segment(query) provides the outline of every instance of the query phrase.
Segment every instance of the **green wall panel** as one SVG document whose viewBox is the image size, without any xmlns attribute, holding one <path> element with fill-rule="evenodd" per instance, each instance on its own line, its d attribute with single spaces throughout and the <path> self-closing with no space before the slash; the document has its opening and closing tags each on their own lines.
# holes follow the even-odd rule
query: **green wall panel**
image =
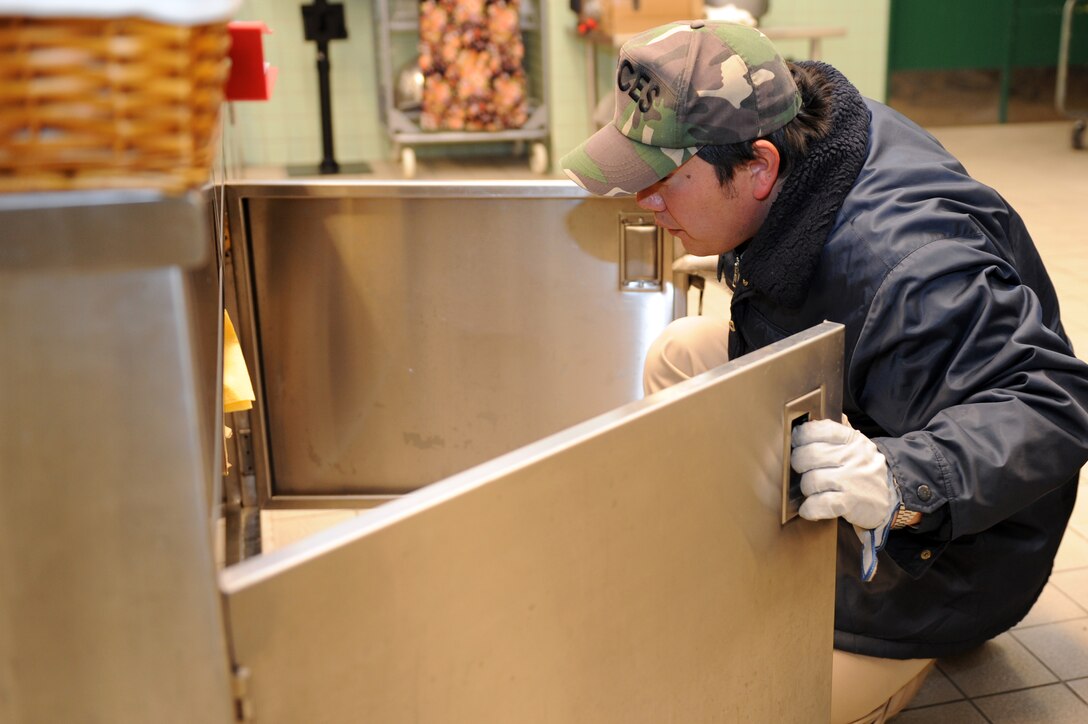
<svg viewBox="0 0 1088 724">
<path fill-rule="evenodd" d="M 892 0 L 890 14 L 889 71 L 1053 66 L 1057 64 L 1063 0 Z M 1080 4 L 1072 25 L 1071 64 L 1088 63 L 1088 15 L 1085 4 Z"/>
<path fill-rule="evenodd" d="M 992 68 L 1004 65 L 1006 59 L 1012 0 L 892 0 L 890 17 L 889 70 L 926 70 L 952 68 Z"/>
</svg>

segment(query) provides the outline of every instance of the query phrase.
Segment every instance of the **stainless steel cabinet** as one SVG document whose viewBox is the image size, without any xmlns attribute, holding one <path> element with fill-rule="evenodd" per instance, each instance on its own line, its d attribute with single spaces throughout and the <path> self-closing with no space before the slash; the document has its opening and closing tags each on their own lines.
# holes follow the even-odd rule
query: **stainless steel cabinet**
<svg viewBox="0 0 1088 724">
<path fill-rule="evenodd" d="M 464 189 L 423 188 L 347 199 L 337 185 L 314 185 L 318 214 L 271 208 L 301 202 L 288 187 L 234 195 L 228 262 L 259 391 L 254 428 L 238 427 L 259 451 L 248 477 L 270 462 L 268 504 L 381 502 L 374 489 L 395 466 L 382 459 L 388 448 L 408 465 L 430 423 L 454 440 L 455 426 L 495 414 L 498 443 L 479 433 L 477 450 L 411 468 L 388 501 L 313 536 L 217 570 L 213 548 L 221 465 L 221 291 L 201 200 L 105 194 L 0 202 L 0 320 L 4 328 L 0 396 L 0 721 L 51 722 L 498 722 L 821 721 L 829 713 L 835 525 L 791 518 L 788 434 L 797 415 L 840 416 L 843 332 L 828 323 L 644 399 L 637 399 L 641 352 L 675 310 L 664 242 L 621 203 L 602 206 L 562 185 L 543 188 L 544 219 L 529 196 L 481 184 L 467 203 Z M 422 382 L 395 385 L 393 377 L 419 364 Z M 421 409 L 382 412 L 394 398 L 416 403 Z M 275 490 L 281 463 L 298 489 Z M 244 241 L 244 227 L 264 230 L 265 246 Z M 493 285 L 529 302 L 508 309 Z M 551 312 L 552 294 L 583 300 Z M 475 247 L 467 251 L 469 226 L 483 229 Z"/>
</svg>

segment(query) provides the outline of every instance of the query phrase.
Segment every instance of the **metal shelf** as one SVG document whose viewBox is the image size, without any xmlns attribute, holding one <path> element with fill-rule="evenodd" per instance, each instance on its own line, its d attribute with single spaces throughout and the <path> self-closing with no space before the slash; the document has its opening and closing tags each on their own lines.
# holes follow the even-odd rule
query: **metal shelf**
<svg viewBox="0 0 1088 724">
<path fill-rule="evenodd" d="M 521 152 L 523 143 L 529 143 L 529 166 L 534 173 L 545 173 L 549 168 L 547 140 L 549 136 L 547 86 L 542 77 L 547 64 L 543 16 L 544 0 L 538 9 L 528 1 L 522 4 L 520 24 L 527 46 L 523 66 L 528 79 L 537 81 L 539 89 L 527 88 L 529 105 L 528 119 L 521 127 L 492 131 L 425 130 L 420 126 L 418 109 L 405 109 L 396 107 L 394 91 L 397 70 L 404 58 L 394 62 L 392 35 L 396 33 L 419 33 L 419 6 L 414 0 L 378 0 L 375 4 L 375 47 L 378 54 L 381 118 L 392 143 L 394 155 L 401 164 L 404 176 L 415 176 L 416 164 L 415 147 L 430 145 L 463 144 L 512 143 L 515 154 Z"/>
</svg>

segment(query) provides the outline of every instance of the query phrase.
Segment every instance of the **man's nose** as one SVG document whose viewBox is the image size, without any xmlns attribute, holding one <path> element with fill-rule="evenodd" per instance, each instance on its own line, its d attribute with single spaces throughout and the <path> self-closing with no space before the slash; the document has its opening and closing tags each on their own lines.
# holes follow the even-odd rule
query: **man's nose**
<svg viewBox="0 0 1088 724">
<path fill-rule="evenodd" d="M 636 193 L 637 204 L 642 208 L 646 210 L 656 212 L 664 210 L 664 203 L 660 194 L 652 187 Z"/>
</svg>

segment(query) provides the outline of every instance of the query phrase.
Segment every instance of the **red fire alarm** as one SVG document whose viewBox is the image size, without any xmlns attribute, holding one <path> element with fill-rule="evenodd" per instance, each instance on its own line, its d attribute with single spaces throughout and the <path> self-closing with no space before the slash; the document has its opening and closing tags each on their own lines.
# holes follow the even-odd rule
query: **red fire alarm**
<svg viewBox="0 0 1088 724">
<path fill-rule="evenodd" d="M 272 89 L 278 70 L 264 60 L 262 35 L 273 31 L 264 23 L 259 21 L 233 21 L 227 24 L 232 40 L 230 52 L 231 67 L 225 90 L 226 100 L 269 100 Z"/>
</svg>

